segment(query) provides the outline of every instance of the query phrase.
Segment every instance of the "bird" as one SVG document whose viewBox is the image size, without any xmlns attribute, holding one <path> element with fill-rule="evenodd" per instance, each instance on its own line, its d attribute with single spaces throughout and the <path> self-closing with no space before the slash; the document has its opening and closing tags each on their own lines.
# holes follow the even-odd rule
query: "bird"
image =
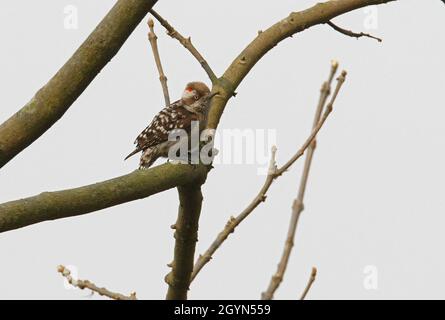
<svg viewBox="0 0 445 320">
<path fill-rule="evenodd" d="M 168 158 L 169 149 L 178 142 L 169 140 L 169 135 L 173 130 L 184 129 L 189 135 L 190 133 L 193 121 L 199 121 L 199 127 L 200 133 L 205 127 L 211 98 L 217 93 L 212 94 L 206 83 L 196 81 L 187 83 L 180 99 L 163 108 L 152 120 L 149 124 L 137 137 L 134 142 L 136 148 L 124 160 L 142 151 L 139 164 L 139 169 L 147 169 L 160 157 Z"/>
</svg>

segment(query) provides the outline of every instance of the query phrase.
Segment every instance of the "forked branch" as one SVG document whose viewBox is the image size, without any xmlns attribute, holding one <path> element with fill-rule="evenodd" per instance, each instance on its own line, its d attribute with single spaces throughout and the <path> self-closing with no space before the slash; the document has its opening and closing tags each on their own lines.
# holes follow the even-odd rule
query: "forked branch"
<svg viewBox="0 0 445 320">
<path fill-rule="evenodd" d="M 262 300 L 269 300 L 273 298 L 275 292 L 283 280 L 294 244 L 295 235 L 300 215 L 304 208 L 304 197 L 310 169 L 316 146 L 316 139 L 314 139 L 307 151 L 297 197 L 294 201 L 292 207 L 292 212 L 287 235 L 282 255 L 275 274 L 271 278 L 269 285 L 266 291 L 262 293 Z M 321 114 L 325 106 L 331 90 L 331 84 L 338 67 L 338 63 L 334 60 L 331 65 L 331 68 L 328 80 L 323 83 L 320 92 L 320 96 L 313 122 L 313 128 L 315 128 L 320 119 Z M 343 72 L 338 79 L 337 87 L 333 97 L 329 105 L 333 105 L 336 97 L 341 86 L 345 80 L 346 73 Z"/>
<path fill-rule="evenodd" d="M 15 115 L 0 126 L 0 168 L 52 126 L 65 112 L 106 64 L 116 53 L 130 34 L 156 1 L 119 0 L 110 12 L 91 35 L 47 85 L 42 88 L 30 102 Z M 291 36 L 315 25 L 326 23 L 335 17 L 362 7 L 390 2 L 396 0 L 338 0 L 319 3 L 306 10 L 295 12 L 259 34 L 233 61 L 221 78 L 217 79 L 206 62 L 193 46 L 154 11 L 152 13 L 170 33 L 188 47 L 203 66 L 213 83 L 213 92 L 220 92 L 212 99 L 207 128 L 216 129 L 228 101 L 238 86 L 253 67 L 266 53 L 283 40 Z M 162 174 L 164 166 L 161 170 L 157 167 L 147 170 L 147 174 L 157 178 L 148 185 L 156 187 L 150 191 L 143 185 L 136 184 L 136 188 L 131 188 L 131 193 L 119 188 L 117 193 L 107 192 L 103 194 L 103 184 L 53 193 L 44 193 L 36 197 L 0 204 L 0 232 L 14 229 L 42 221 L 67 217 L 103 209 L 123 202 L 130 201 L 186 183 L 190 182 L 189 174 L 194 178 L 196 174 L 184 167 L 176 169 L 170 167 L 168 176 Z M 118 187 L 120 182 L 126 184 L 129 180 L 121 180 L 106 185 Z M 78 195 L 79 202 L 72 203 L 70 195 Z M 97 202 L 95 196 L 96 190 L 104 198 Z M 208 173 L 198 170 L 200 177 L 204 179 Z M 137 187 L 144 191 L 139 192 Z"/>
<path fill-rule="evenodd" d="M 207 250 L 201 255 L 199 257 L 195 264 L 191 279 L 192 282 L 196 276 L 205 265 L 209 262 L 216 251 L 241 222 L 249 216 L 259 204 L 265 201 L 267 192 L 274 181 L 291 167 L 304 153 L 307 148 L 311 145 L 319 131 L 329 116 L 333 109 L 334 102 L 340 88 L 338 87 L 331 101 L 327 106 L 325 111 L 307 139 L 302 146 L 291 159 L 286 162 L 282 167 L 278 168 L 276 164 L 275 156 L 276 152 L 276 147 L 272 148 L 271 158 L 269 167 L 269 171 L 265 181 L 262 187 L 251 203 L 236 217 L 231 217 L 222 231 L 218 235 Z M 345 76 L 346 72 L 342 74 Z"/>
</svg>

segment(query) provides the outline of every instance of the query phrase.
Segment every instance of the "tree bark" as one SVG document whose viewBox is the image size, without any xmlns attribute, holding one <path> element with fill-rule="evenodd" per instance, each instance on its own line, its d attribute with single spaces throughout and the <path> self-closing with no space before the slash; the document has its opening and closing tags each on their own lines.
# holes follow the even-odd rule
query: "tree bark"
<svg viewBox="0 0 445 320">
<path fill-rule="evenodd" d="M 0 233 L 10 230 L 19 228 L 40 222 L 85 214 L 127 202 L 143 198 L 178 186 L 195 182 L 202 184 L 206 178 L 209 167 L 202 165 L 195 167 L 188 165 L 177 164 L 175 165 L 166 163 L 149 170 L 137 170 L 130 174 L 102 182 L 78 188 L 54 192 L 46 192 L 36 196 L 9 202 L 0 205 Z"/>
</svg>

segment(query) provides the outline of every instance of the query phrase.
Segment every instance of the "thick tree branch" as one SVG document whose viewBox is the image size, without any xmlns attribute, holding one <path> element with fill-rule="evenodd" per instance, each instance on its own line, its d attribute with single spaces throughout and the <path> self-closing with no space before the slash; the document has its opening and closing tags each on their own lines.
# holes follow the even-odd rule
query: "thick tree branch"
<svg viewBox="0 0 445 320">
<path fill-rule="evenodd" d="M 167 34 L 173 38 L 177 39 L 196 59 L 201 65 L 207 74 L 212 83 L 216 83 L 217 77 L 211 68 L 208 63 L 201 54 L 194 46 L 191 41 L 191 37 L 187 38 L 183 36 L 166 20 L 155 11 L 153 9 L 149 11 L 157 21 L 158 20 L 163 27 L 167 30 Z"/>
<path fill-rule="evenodd" d="M 361 32 L 359 33 L 353 32 L 353 31 L 342 28 L 330 21 L 328 21 L 327 24 L 331 27 L 338 32 L 350 37 L 360 38 L 362 37 L 366 37 L 377 40 L 378 42 L 382 42 L 382 39 L 374 36 L 373 35 Z"/>
<path fill-rule="evenodd" d="M 113 179 L 78 188 L 53 192 L 48 192 L 32 197 L 0 204 L 0 233 L 41 222 L 85 214 L 134 200 L 145 198 L 151 195 L 179 186 L 196 182 L 201 184 L 205 181 L 209 167 L 202 165 L 197 166 L 167 163 L 148 170 L 137 170 L 132 173 Z"/>
<path fill-rule="evenodd" d="M 196 244 L 198 240 L 198 226 L 202 202 L 201 186 L 199 183 L 187 185 L 178 188 L 179 197 L 180 203 L 177 221 L 175 225 L 172 226 L 175 230 L 174 236 L 175 238 L 174 261 L 169 265 L 172 269 L 170 273 L 166 276 L 165 281 L 169 286 L 166 298 L 170 300 L 186 300 L 193 268 L 194 255 Z"/>
<path fill-rule="evenodd" d="M 292 207 L 292 212 L 287 235 L 282 255 L 276 272 L 272 277 L 266 291 L 262 293 L 262 300 L 269 300 L 273 298 L 275 292 L 278 288 L 282 281 L 286 271 L 292 249 L 294 245 L 294 240 L 300 215 L 304 208 L 304 196 L 314 152 L 316 147 L 316 139 L 314 139 L 307 151 L 297 197 L 294 201 Z M 331 66 L 331 70 L 327 81 L 324 82 L 320 91 L 320 96 L 313 122 L 313 129 L 315 128 L 320 120 L 321 114 L 325 106 L 328 97 L 330 93 L 331 82 L 338 68 L 338 63 L 334 61 Z M 343 72 L 338 81 L 338 85 L 332 100 L 328 105 L 333 105 L 338 92 L 345 79 L 346 73 Z"/>
<path fill-rule="evenodd" d="M 222 76 L 214 85 L 213 91 L 220 93 L 212 101 L 207 128 L 216 129 L 228 101 L 235 91 L 241 82 L 258 61 L 281 41 L 297 33 L 307 29 L 315 25 L 326 23 L 337 16 L 356 9 L 367 6 L 381 4 L 391 2 L 396 0 L 336 0 L 319 3 L 308 9 L 298 12 L 294 12 L 284 19 L 280 21 L 258 35 L 238 56 L 232 63 Z"/>
<path fill-rule="evenodd" d="M 157 39 L 158 39 L 154 31 L 154 21 L 150 18 L 148 21 L 149 31 L 148 35 L 149 41 L 151 45 L 154 58 L 158 70 L 159 76 L 159 78 L 161 85 L 163 91 L 165 104 L 166 106 L 170 105 L 170 99 L 168 87 L 167 82 L 167 78 L 164 73 L 161 61 L 158 47 L 157 43 Z"/>
<path fill-rule="evenodd" d="M 88 86 L 105 65 L 112 59 L 135 28 L 156 2 L 156 0 L 119 0 L 116 4 L 86 40 L 66 63 L 48 83 L 38 91 L 34 97 L 18 112 L 0 126 L 0 167 L 2 167 L 14 157 L 37 139 L 53 125 L 61 117 Z"/>
<path fill-rule="evenodd" d="M 99 294 L 99 295 L 108 297 L 115 300 L 137 300 L 135 291 L 128 296 L 118 293 L 113 292 L 103 287 L 102 288 L 97 286 L 93 283 L 88 280 L 82 280 L 74 279 L 71 275 L 71 271 L 63 265 L 59 265 L 57 271 L 67 280 L 69 284 L 82 290 L 87 289 L 91 290 L 91 291 Z"/>
</svg>

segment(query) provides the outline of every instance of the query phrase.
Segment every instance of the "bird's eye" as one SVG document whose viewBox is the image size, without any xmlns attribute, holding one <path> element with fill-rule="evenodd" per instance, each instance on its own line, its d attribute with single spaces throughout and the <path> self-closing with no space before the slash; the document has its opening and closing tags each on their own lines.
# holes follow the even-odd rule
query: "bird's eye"
<svg viewBox="0 0 445 320">
<path fill-rule="evenodd" d="M 199 98 L 198 94 L 197 96 L 196 94 L 194 97 L 195 100 L 198 100 Z"/>
</svg>

